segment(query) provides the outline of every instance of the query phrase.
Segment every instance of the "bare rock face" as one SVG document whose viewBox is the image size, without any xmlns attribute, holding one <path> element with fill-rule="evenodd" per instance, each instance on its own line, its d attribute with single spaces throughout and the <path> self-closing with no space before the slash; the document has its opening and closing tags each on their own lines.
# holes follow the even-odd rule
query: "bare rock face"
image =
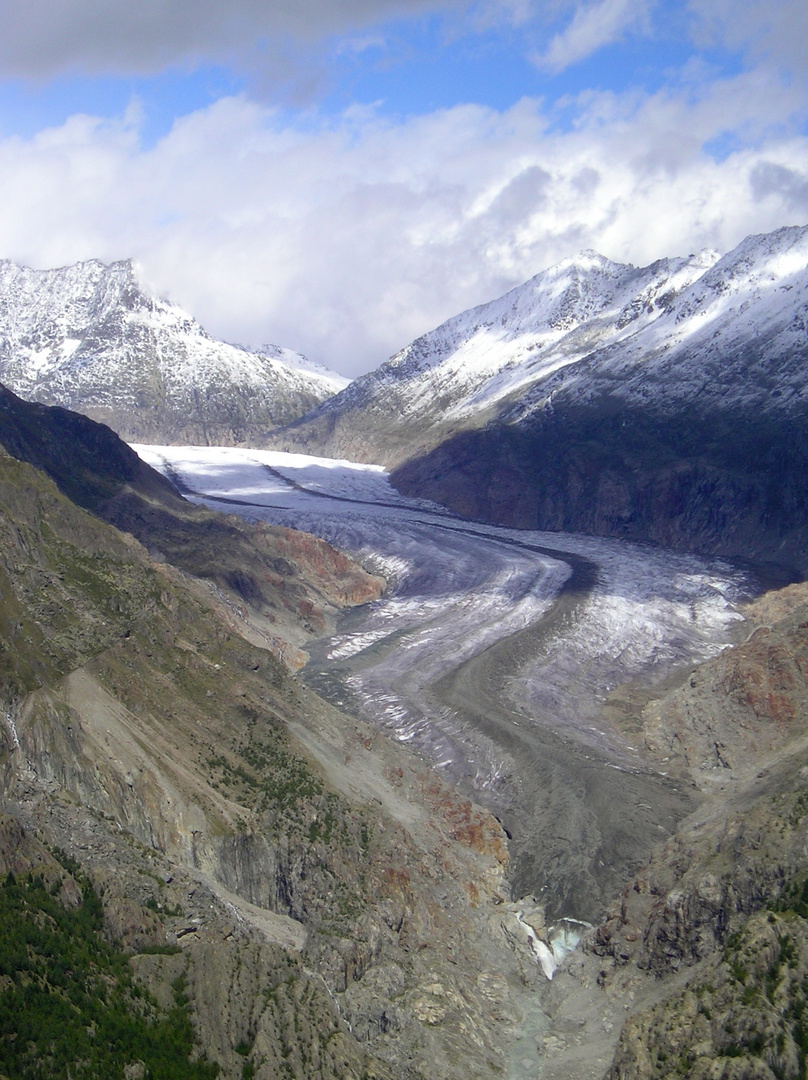
<svg viewBox="0 0 808 1080">
<path fill-rule="evenodd" d="M 658 700 L 637 707 L 636 743 L 659 768 L 689 778 L 698 792 L 697 807 L 655 851 L 647 866 L 631 879 L 541 995 L 548 1021 L 542 1077 L 555 1080 L 571 1075 L 601 1080 L 649 1080 L 653 1077 L 797 1077 L 804 1071 L 805 948 L 808 911 L 808 764 L 804 641 L 808 596 L 803 583 L 767 594 L 750 606 L 751 636 L 688 674 Z"/>
<path fill-rule="evenodd" d="M 0 813 L 0 875 L 22 876 L 35 875 L 43 880 L 47 888 L 67 907 L 76 907 L 81 901 L 81 889 L 73 878 L 47 848 L 23 828 L 17 819 L 4 813 Z"/>
<path fill-rule="evenodd" d="M 593 950 L 622 964 L 631 962 L 660 974 L 699 961 L 723 946 L 730 929 L 741 918 L 777 899 L 785 885 L 800 873 L 804 863 L 808 769 L 804 748 L 806 725 L 806 638 L 807 594 L 804 584 L 764 596 L 749 612 L 754 622 L 774 621 L 758 627 L 744 643 L 719 655 L 690 674 L 679 689 L 646 707 L 643 713 L 645 747 L 667 768 L 682 768 L 702 789 L 708 801 L 697 818 L 660 849 L 646 872 L 629 885 L 594 938 Z"/>
<path fill-rule="evenodd" d="M 662 846 L 645 872 L 626 887 L 589 943 L 592 952 L 618 967 L 630 964 L 662 976 L 698 963 L 723 946 L 732 925 L 778 898 L 786 883 L 799 873 L 803 863 L 806 828 L 805 795 L 761 796 L 747 811 L 726 816 L 719 813 L 715 819 L 682 830 Z"/>
<path fill-rule="evenodd" d="M 703 1080 L 716 1076 L 750 1079 L 779 1077 L 796 1078 L 803 1074 L 805 1049 L 802 1016 L 805 1006 L 805 982 L 808 971 L 808 943 L 805 920 L 770 912 L 755 915 L 730 939 L 720 955 L 713 957 L 686 989 L 674 995 L 670 1001 L 639 1013 L 625 1024 L 608 1080 L 642 1080 L 675 1072 Z"/>
<path fill-rule="evenodd" d="M 313 1075 L 335 1080 L 371 1076 L 381 1080 L 393 1080 L 393 1072 L 367 1052 L 340 1021 L 328 989 L 321 980 L 307 971 L 300 960 L 277 946 L 255 942 L 235 947 L 226 943 L 197 943 L 175 956 L 140 955 L 132 959 L 138 979 L 154 993 L 168 1000 L 173 982 L 184 979 L 185 992 L 193 1002 L 196 1023 L 206 1055 L 220 1064 L 220 1076 L 241 1077 L 248 1063 L 257 1080 L 270 1080 L 281 1075 L 303 1080 Z"/>
</svg>

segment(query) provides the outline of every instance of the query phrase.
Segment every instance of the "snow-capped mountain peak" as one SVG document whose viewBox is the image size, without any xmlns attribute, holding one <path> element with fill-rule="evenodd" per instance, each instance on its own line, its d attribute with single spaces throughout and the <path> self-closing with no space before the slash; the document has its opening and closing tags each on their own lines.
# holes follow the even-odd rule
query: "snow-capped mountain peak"
<svg viewBox="0 0 808 1080">
<path fill-rule="evenodd" d="M 106 265 L 93 260 L 54 270 L 32 270 L 7 261 L 0 262 L 0 380 L 23 397 L 71 407 L 109 423 L 128 438 L 168 440 L 238 442 L 295 418 L 343 388 L 347 381 L 287 349 L 269 345 L 259 352 L 213 339 L 182 307 L 151 295 L 141 284 L 135 264 L 130 259 Z"/>
<path fill-rule="evenodd" d="M 493 301 L 460 314 L 405 348 L 369 379 L 382 374 L 408 381 L 407 406 L 415 410 L 437 395 L 446 403 L 444 414 L 455 419 L 495 404 L 578 360 L 607 342 L 627 337 L 667 313 L 677 296 L 695 281 L 719 258 L 711 250 L 686 258 L 661 260 L 644 269 L 616 263 L 589 250 L 554 266 Z"/>
<path fill-rule="evenodd" d="M 561 403 L 613 400 L 661 410 L 724 396 L 746 406 L 758 401 L 762 410 L 804 401 L 808 288 L 808 227 L 788 227 L 766 236 L 751 236 L 722 258 L 713 250 L 657 261 L 645 267 L 617 263 L 592 251 L 584 251 L 545 270 L 496 299 L 463 312 L 412 342 L 374 372 L 362 377 L 295 426 L 283 441 L 284 448 L 302 447 L 394 464 L 436 445 L 461 431 L 496 423 L 519 424 Z"/>
</svg>

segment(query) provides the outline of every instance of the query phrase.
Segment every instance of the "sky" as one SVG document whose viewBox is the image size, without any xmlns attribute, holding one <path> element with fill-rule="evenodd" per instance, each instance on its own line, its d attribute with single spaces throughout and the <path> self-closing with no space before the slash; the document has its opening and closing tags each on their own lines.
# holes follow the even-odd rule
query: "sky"
<svg viewBox="0 0 808 1080">
<path fill-rule="evenodd" d="M 710 247 L 725 253 L 749 234 L 808 222 L 808 4 L 801 0 L 295 0 L 29 0 L 0 0 L 0 257 L 43 270 L 88 259 L 134 259 L 145 287 L 184 306 L 214 336 L 253 347 L 274 342 L 351 377 L 376 367 L 414 338 L 467 308 L 487 301 L 584 248 L 637 265 Z"/>
</svg>

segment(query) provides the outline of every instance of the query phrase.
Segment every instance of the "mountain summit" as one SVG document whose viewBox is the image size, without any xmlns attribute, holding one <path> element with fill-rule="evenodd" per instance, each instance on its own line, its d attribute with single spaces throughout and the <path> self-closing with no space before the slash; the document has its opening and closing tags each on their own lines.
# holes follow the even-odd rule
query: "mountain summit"
<svg viewBox="0 0 808 1080">
<path fill-rule="evenodd" d="M 652 325 L 669 310 L 678 295 L 699 279 L 720 257 L 710 250 L 687 258 L 661 260 L 644 269 L 616 263 L 592 251 L 585 251 L 541 273 L 497 299 L 462 313 L 411 343 L 376 370 L 355 380 L 349 387 L 294 424 L 285 434 L 289 450 L 299 445 L 347 456 L 356 456 L 393 465 L 467 427 L 478 428 L 502 413 L 555 373 L 574 365 L 601 348 L 626 340 Z"/>
<path fill-rule="evenodd" d="M 173 303 L 152 297 L 141 284 L 131 260 L 107 265 L 94 260 L 55 270 L 37 271 L 0 261 L 0 381 L 25 398 L 72 408 L 109 425 L 128 440 L 231 444 L 245 441 L 252 433 L 292 421 L 345 386 L 346 380 L 285 349 L 270 345 L 257 352 L 212 339 L 190 315 Z"/>
<path fill-rule="evenodd" d="M 440 501 L 462 514 L 507 525 L 608 535 L 803 565 L 808 525 L 808 228 L 792 227 L 748 238 L 723 258 L 712 252 L 661 261 L 640 269 L 585 252 L 552 268 L 496 300 L 454 317 L 282 432 L 284 450 L 301 448 L 393 465 L 393 481 L 406 493 Z"/>
</svg>

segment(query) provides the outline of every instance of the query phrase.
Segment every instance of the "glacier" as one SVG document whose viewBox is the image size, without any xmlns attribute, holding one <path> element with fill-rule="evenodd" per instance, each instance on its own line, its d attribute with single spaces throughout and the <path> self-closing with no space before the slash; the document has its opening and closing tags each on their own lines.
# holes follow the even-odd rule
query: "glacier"
<svg viewBox="0 0 808 1080">
<path fill-rule="evenodd" d="M 387 473 L 378 466 L 249 449 L 135 445 L 142 458 L 179 483 L 188 498 L 256 520 L 270 521 L 311 532 L 358 556 L 370 568 L 388 573 L 389 589 L 382 599 L 343 616 L 333 635 L 314 643 L 304 677 L 339 708 L 360 715 L 425 756 L 472 797 L 495 811 L 511 834 L 516 895 L 536 893 L 554 917 L 589 919 L 640 856 L 632 840 L 618 853 L 617 841 L 633 814 L 639 823 L 627 831 L 655 839 L 666 835 L 691 805 L 691 792 L 662 764 L 649 764 L 639 743 L 607 717 L 609 701 L 627 685 L 649 695 L 674 674 L 714 655 L 743 635 L 742 602 L 759 588 L 751 571 L 724 560 L 699 557 L 645 545 L 589 537 L 514 530 L 465 521 L 422 501 L 407 500 L 390 487 Z M 585 865 L 577 877 L 562 870 L 568 844 Z"/>
</svg>

